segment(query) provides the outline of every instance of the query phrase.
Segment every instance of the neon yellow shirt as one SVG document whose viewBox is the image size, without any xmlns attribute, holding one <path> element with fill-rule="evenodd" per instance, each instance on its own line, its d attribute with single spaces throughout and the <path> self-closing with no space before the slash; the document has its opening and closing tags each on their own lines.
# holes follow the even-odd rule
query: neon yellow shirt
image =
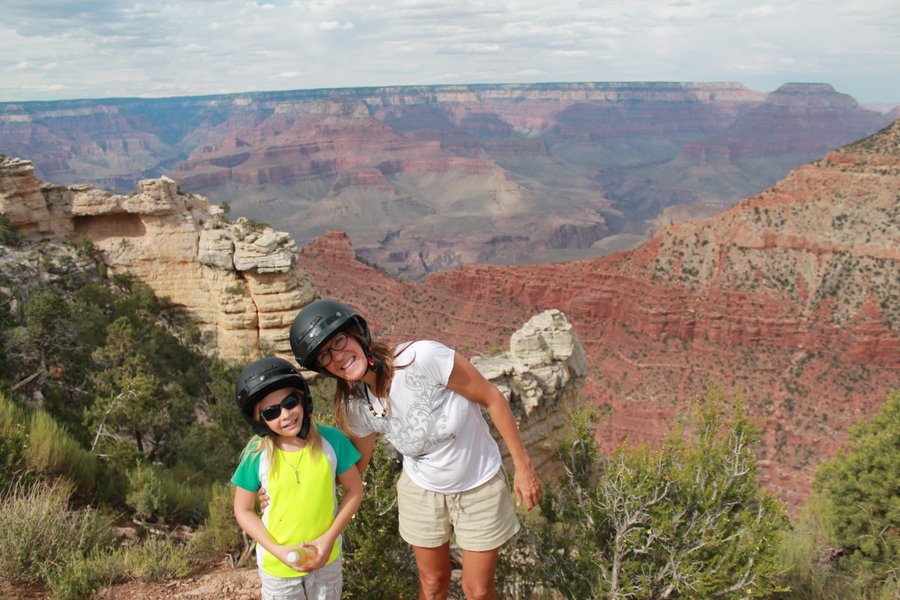
<svg viewBox="0 0 900 600">
<path fill-rule="evenodd" d="M 262 521 L 273 538 L 280 544 L 285 545 L 311 541 L 326 531 L 332 524 L 337 511 L 336 476 L 353 467 L 360 457 L 359 452 L 339 430 L 321 424 L 318 428 L 322 438 L 322 452 L 313 456 L 307 448 L 292 453 L 277 449 L 273 471 L 268 471 L 268 460 L 265 451 L 245 452 L 230 482 L 250 492 L 256 492 L 263 486 L 269 495 L 270 501 L 262 516 Z M 295 571 L 257 544 L 257 562 L 260 569 L 269 575 L 286 578 L 301 576 L 307 573 Z M 335 543 L 327 562 L 332 563 L 341 553 L 341 537 Z"/>
</svg>

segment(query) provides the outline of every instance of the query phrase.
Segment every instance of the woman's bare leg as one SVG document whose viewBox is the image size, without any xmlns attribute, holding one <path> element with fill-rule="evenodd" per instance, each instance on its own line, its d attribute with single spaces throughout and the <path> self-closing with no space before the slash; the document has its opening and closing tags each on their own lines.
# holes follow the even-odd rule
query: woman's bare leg
<svg viewBox="0 0 900 600">
<path fill-rule="evenodd" d="M 499 548 L 487 551 L 463 551 L 462 588 L 467 600 L 497 600 L 497 594 L 494 580 L 499 552 Z"/>
<path fill-rule="evenodd" d="M 449 541 L 441 546 L 433 548 L 426 548 L 418 546 L 412 546 L 416 560 L 419 576 L 419 600 L 446 600 L 448 593 L 451 574 L 451 569 Z"/>
</svg>

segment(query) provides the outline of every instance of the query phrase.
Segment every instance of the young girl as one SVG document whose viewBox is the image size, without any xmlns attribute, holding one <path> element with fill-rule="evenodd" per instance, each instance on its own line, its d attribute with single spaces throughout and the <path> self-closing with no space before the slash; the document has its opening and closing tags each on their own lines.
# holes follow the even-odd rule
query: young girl
<svg viewBox="0 0 900 600">
<path fill-rule="evenodd" d="M 247 366 L 237 378 L 236 400 L 242 414 L 257 434 L 248 443 L 231 481 L 235 485 L 234 514 L 239 526 L 257 542 L 257 555 L 263 599 L 331 600 L 340 598 L 342 589 L 341 552 L 341 533 L 361 503 L 363 486 L 356 463 L 361 455 L 343 434 L 334 428 L 316 425 L 312 419 L 312 407 L 308 386 L 293 366 L 283 359 L 268 356 Z M 264 486 L 270 498 L 260 518 L 254 508 L 258 490 Z M 343 499 L 337 501 L 335 479 L 344 487 Z"/>
<path fill-rule="evenodd" d="M 515 470 L 514 493 L 519 502 L 529 510 L 540 501 L 542 486 L 521 439 L 507 399 L 463 357 L 438 341 L 420 340 L 394 347 L 372 339 L 366 320 L 349 306 L 334 300 L 317 300 L 303 308 L 293 322 L 289 342 L 299 365 L 337 379 L 334 412 L 337 422 L 361 452 L 360 471 L 364 470 L 372 456 L 377 434 L 383 435 L 403 457 L 403 471 L 397 486 L 400 535 L 413 547 L 419 574 L 419 599 L 446 599 L 451 576 L 450 539 L 452 534 L 463 552 L 462 589 L 468 599 L 497 598 L 494 579 L 499 550 L 520 528 L 506 479 L 501 468 L 501 454 L 481 410 L 485 409 L 509 450 Z"/>
</svg>

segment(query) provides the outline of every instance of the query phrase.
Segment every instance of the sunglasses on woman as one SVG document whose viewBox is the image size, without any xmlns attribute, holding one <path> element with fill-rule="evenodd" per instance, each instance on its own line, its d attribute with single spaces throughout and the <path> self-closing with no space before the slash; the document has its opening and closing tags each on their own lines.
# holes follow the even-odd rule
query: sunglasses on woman
<svg viewBox="0 0 900 600">
<path fill-rule="evenodd" d="M 290 411 L 300 403 L 300 399 L 297 395 L 292 393 L 283 398 L 280 403 L 269 406 L 260 412 L 261 417 L 266 421 L 271 421 L 276 419 L 281 415 L 282 409 Z"/>
</svg>

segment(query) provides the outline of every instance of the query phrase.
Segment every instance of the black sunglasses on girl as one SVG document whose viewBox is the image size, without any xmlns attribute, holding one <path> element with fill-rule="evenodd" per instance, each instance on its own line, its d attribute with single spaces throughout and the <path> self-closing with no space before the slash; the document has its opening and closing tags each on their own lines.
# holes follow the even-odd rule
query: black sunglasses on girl
<svg viewBox="0 0 900 600">
<path fill-rule="evenodd" d="M 292 393 L 283 398 L 280 403 L 269 406 L 260 412 L 261 417 L 266 421 L 273 421 L 281 415 L 282 409 L 291 410 L 297 406 L 300 402 L 300 398 L 295 394 Z"/>
</svg>

